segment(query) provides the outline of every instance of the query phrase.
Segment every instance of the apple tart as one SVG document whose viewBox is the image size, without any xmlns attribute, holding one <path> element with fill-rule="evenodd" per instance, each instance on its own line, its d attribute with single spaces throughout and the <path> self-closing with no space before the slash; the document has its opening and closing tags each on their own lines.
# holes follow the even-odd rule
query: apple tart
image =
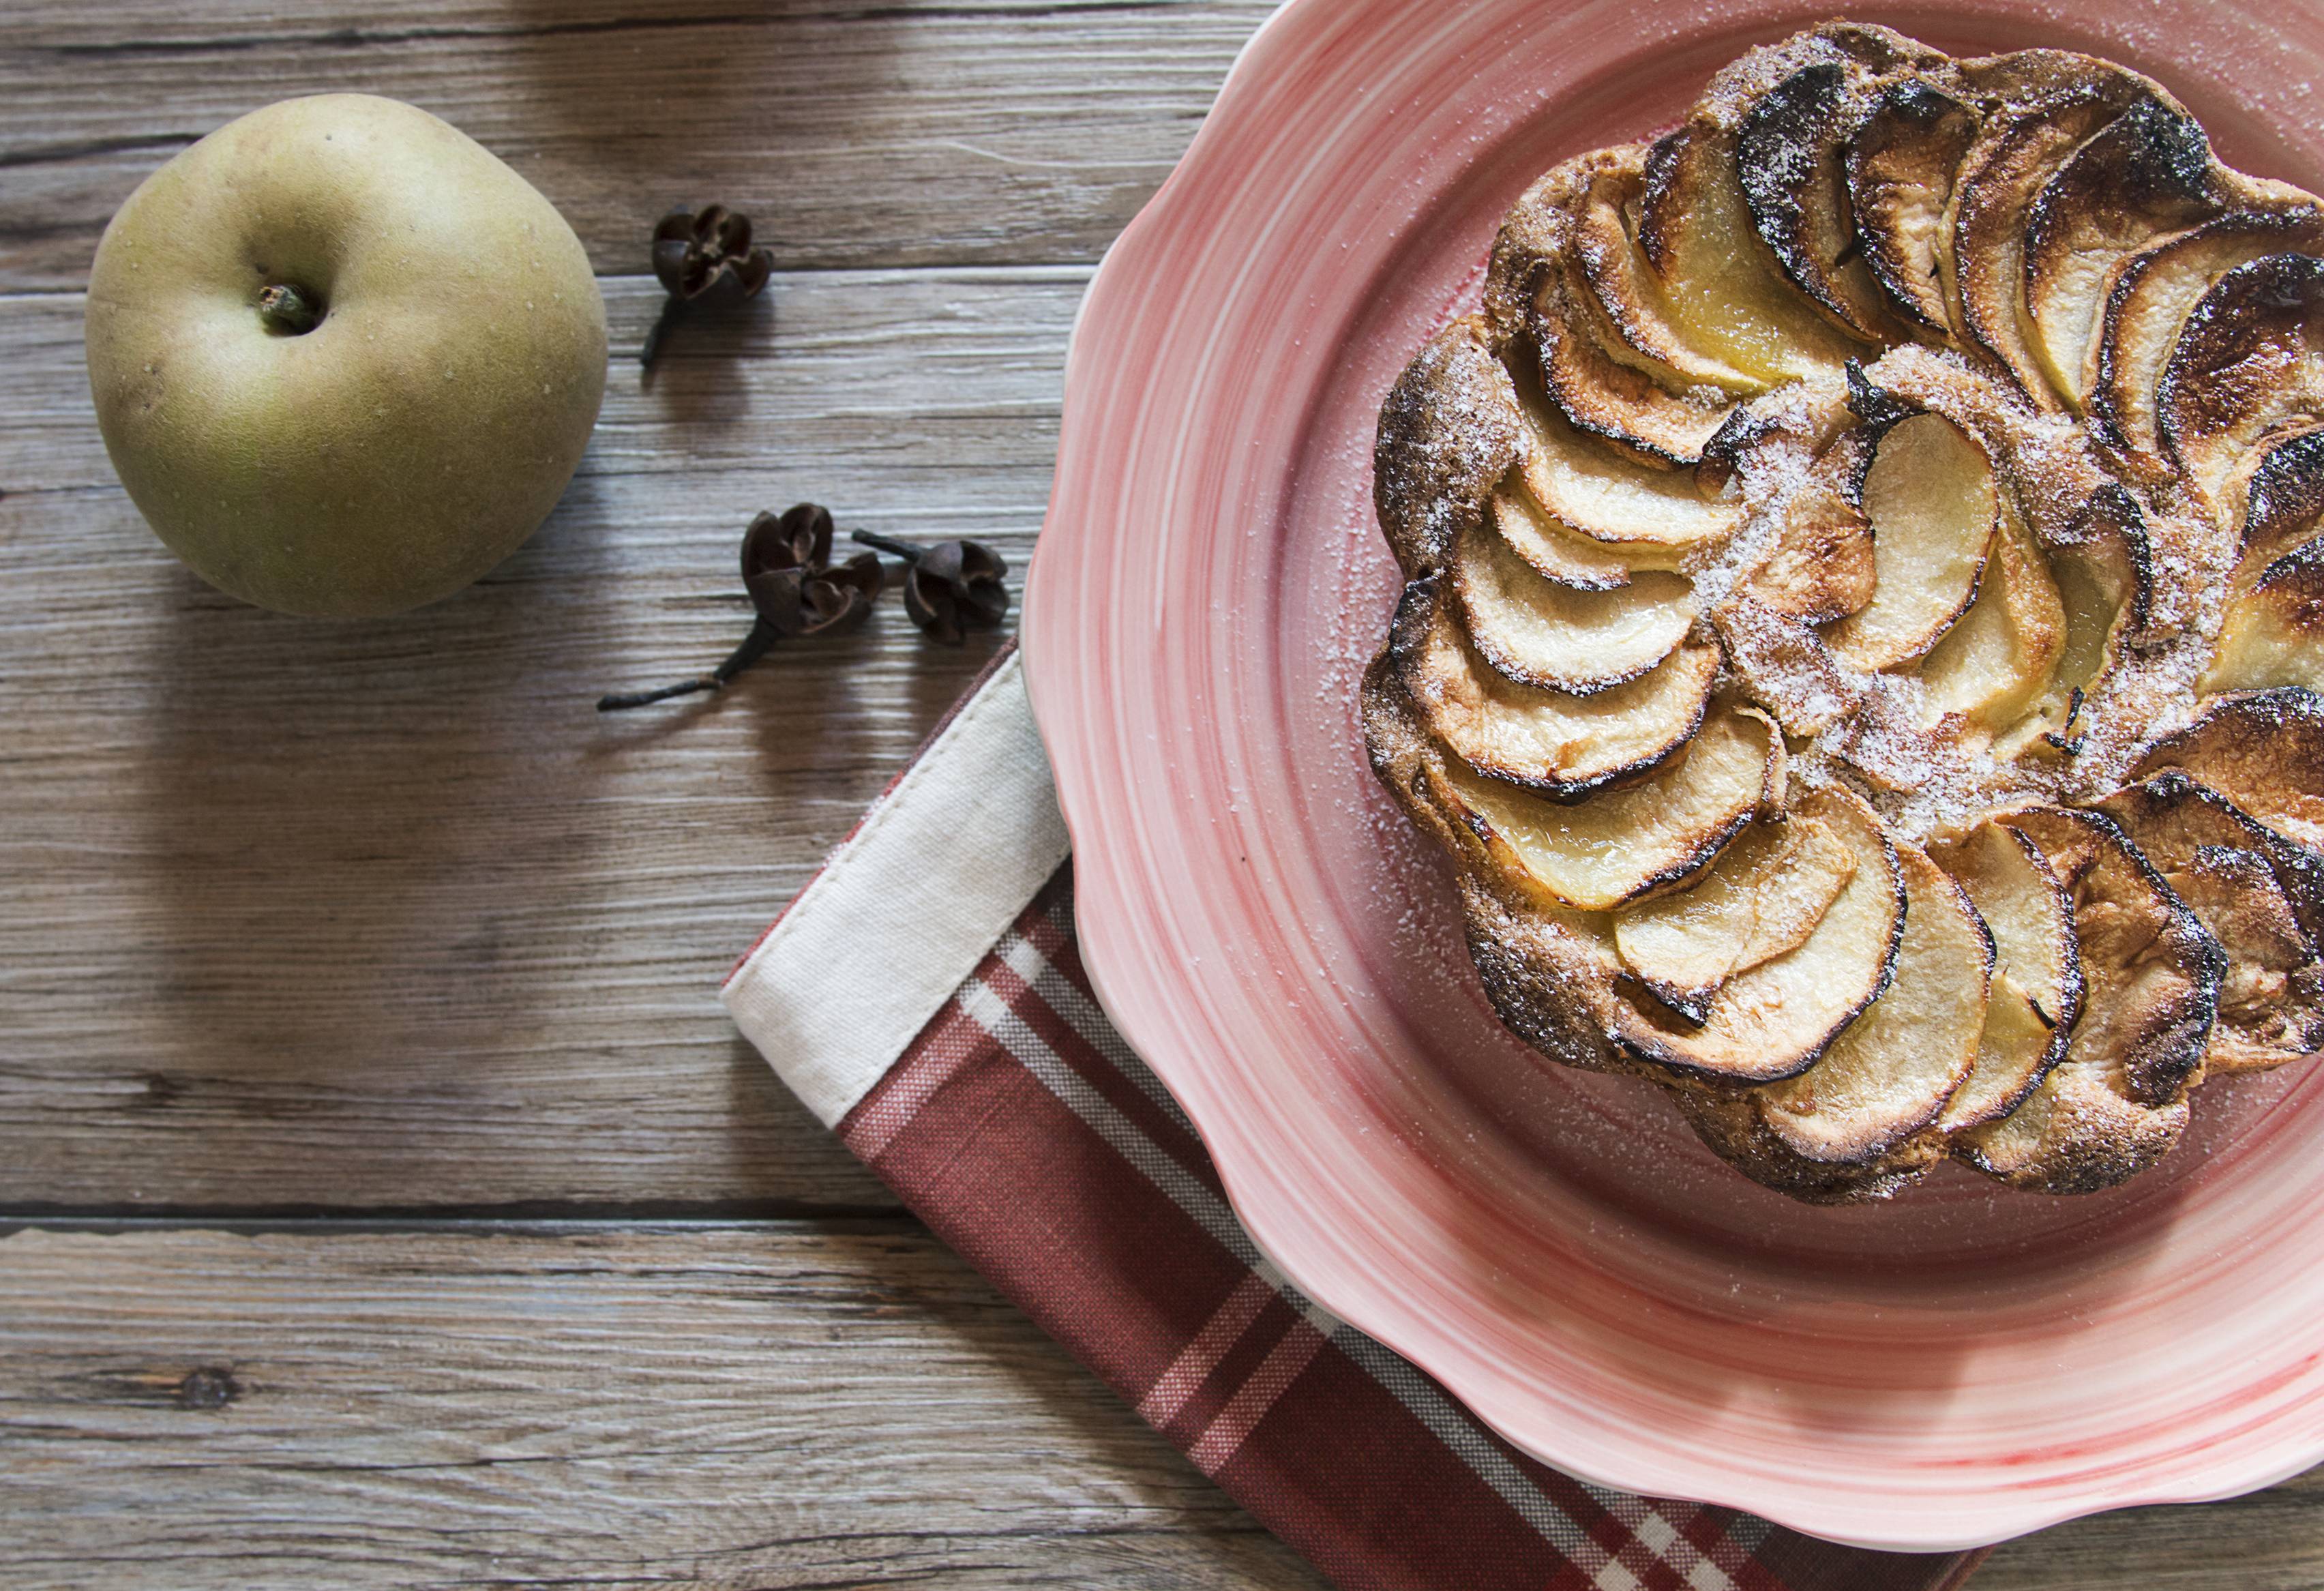
<svg viewBox="0 0 2324 1591">
<path fill-rule="evenodd" d="M 1452 862 L 1482 985 L 1505 1024 L 1551 1060 L 1651 1079 L 1716 1152 L 1767 1187 L 1820 1203 L 1890 1196 L 1950 1157 L 2014 1188 L 2067 1194 L 2117 1185 L 2170 1151 L 2205 1078 L 2274 1067 L 2324 1049 L 2324 205 L 2304 191 L 2226 168 L 2187 109 L 2149 79 L 2102 60 L 2052 50 L 1956 60 L 1883 28 L 1834 23 L 1741 57 L 1664 137 L 1568 159 L 1531 186 L 1502 223 L 1481 306 L 1424 347 L 1385 399 L 1375 460 L 1377 513 L 1407 583 L 1362 690 L 1361 725 L 1379 778 Z"/>
</svg>

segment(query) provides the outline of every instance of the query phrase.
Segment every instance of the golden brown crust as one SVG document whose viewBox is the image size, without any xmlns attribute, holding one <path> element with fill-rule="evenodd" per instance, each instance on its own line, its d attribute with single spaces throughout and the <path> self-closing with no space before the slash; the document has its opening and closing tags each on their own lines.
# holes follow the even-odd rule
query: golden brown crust
<svg viewBox="0 0 2324 1591">
<path fill-rule="evenodd" d="M 1957 62 L 1886 30 L 1835 23 L 1748 54 L 1717 75 L 1674 133 L 1569 159 L 1526 189 L 1496 236 L 1479 316 L 1454 322 L 1420 351 L 1382 405 L 1374 495 L 1407 587 L 1361 692 L 1362 729 L 1382 785 L 1453 865 L 1472 961 L 1502 1022 L 1552 1061 L 1641 1077 L 1667 1090 L 1702 1140 L 1754 1180 L 1812 1203 L 1886 1198 L 1953 1157 L 2013 1187 L 2064 1194 L 2116 1185 L 2170 1151 L 2201 1078 L 2313 1056 L 2324 1037 L 2324 205 L 2219 165 L 2196 121 L 2154 82 L 2093 57 L 2043 50 Z"/>
<path fill-rule="evenodd" d="M 1515 388 L 1504 366 L 1490 350 L 1483 323 L 1473 319 L 1458 321 L 1431 340 L 1402 374 L 1381 407 L 1375 454 L 1375 505 L 1381 526 L 1407 578 L 1419 578 L 1444 568 L 1461 529 L 1480 520 L 1492 489 L 1523 454 L 1525 426 Z"/>
</svg>

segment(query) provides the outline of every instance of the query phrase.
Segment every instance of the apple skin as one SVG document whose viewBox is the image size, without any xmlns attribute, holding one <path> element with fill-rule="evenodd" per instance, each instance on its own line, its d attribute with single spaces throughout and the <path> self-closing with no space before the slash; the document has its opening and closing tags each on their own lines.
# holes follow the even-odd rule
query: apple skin
<svg viewBox="0 0 2324 1591">
<path fill-rule="evenodd" d="M 475 581 L 523 541 L 552 510 L 582 456 L 599 410 L 607 370 L 604 308 L 583 246 L 553 205 L 491 153 L 435 116 L 388 98 L 340 93 L 281 101 L 225 125 L 173 158 L 139 187 L 106 227 L 92 269 L 85 344 L 96 412 L 112 462 L 133 500 L 170 550 L 217 587 L 263 607 L 314 616 L 388 615 L 445 597 Z M 323 318 L 302 334 L 271 328 L 260 294 L 286 284 L 320 305 Z"/>
</svg>

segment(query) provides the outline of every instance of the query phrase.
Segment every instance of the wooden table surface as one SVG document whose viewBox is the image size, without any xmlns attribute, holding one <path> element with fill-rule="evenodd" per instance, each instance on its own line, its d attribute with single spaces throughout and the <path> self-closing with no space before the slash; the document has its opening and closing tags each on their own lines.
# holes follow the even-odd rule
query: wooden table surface
<svg viewBox="0 0 2324 1591">
<path fill-rule="evenodd" d="M 0 21 L 0 1584 L 123 1587 L 1084 1586 L 1314 1587 L 1322 1583 L 933 1239 L 780 1089 L 716 1005 L 715 983 L 991 651 L 925 645 L 892 601 L 855 637 L 788 647 L 718 699 L 600 718 L 593 698 L 698 672 L 742 634 L 733 543 L 753 510 L 816 498 L 853 526 L 986 539 L 1021 569 L 1043 515 L 1067 328 L 1093 263 L 1184 148 L 1265 1 L 410 0 L 359 12 L 323 0 L 11 0 Z M 82 282 L 103 222 L 146 172 L 223 120 L 281 97 L 331 88 L 384 92 L 442 114 L 511 162 L 572 218 L 602 275 L 615 354 L 604 415 L 578 478 L 544 532 L 475 591 L 397 622 L 330 624 L 258 614 L 208 590 L 161 551 L 116 485 L 93 424 L 81 359 Z M 2089 1520 L 2002 1548 L 1980 1577 L 1987 1589 L 2324 1585 L 2324 1486 L 2313 1476 L 2234 1503 Z M 660 301 L 641 242 L 664 207 L 715 199 L 756 216 L 781 273 L 750 313 L 678 328 L 650 384 L 632 358 Z"/>
</svg>

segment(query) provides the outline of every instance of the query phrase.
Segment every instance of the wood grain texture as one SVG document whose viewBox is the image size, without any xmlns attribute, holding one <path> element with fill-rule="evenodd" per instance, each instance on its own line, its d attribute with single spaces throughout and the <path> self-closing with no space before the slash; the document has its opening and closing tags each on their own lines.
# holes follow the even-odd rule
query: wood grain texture
<svg viewBox="0 0 2324 1591">
<path fill-rule="evenodd" d="M 715 1002 L 719 977 L 896 769 L 995 644 L 944 649 L 923 640 L 890 594 L 863 632 L 783 648 L 718 697 L 600 717 L 595 696 L 700 673 L 748 627 L 735 563 L 739 530 L 755 510 L 809 497 L 833 504 L 845 526 L 988 540 L 1021 572 L 1047 498 L 1064 339 L 1086 273 L 1081 268 L 784 275 L 746 316 L 683 323 L 649 383 L 619 359 L 596 439 L 567 501 L 540 536 L 477 588 L 412 616 L 367 624 L 299 621 L 254 611 L 208 591 L 161 550 L 115 484 L 87 408 L 76 294 L 0 301 L 0 1209 L 892 1207 L 892 1201 L 774 1082 Z M 661 301 L 650 282 L 607 282 L 615 345 L 633 349 Z"/>
<path fill-rule="evenodd" d="M 20 1233 L 0 1241 L 0 1553 L 10 1591 L 141 1584 L 187 1591 L 586 1584 L 597 1587 L 820 1587 L 918 1581 L 964 1588 L 1069 1586 L 1319 1591 L 1323 1582 L 939 1244 L 918 1233 L 778 1226 L 392 1234 Z"/>
<path fill-rule="evenodd" d="M 74 6 L 41 0 L 12 6 L 0 35 L 0 289 L 79 284 L 105 221 L 141 178 L 171 153 L 235 116 L 294 93 L 364 90 L 405 99 L 449 119 L 510 162 L 566 211 L 603 273 L 642 270 L 651 221 L 669 203 L 721 200 L 752 213 L 785 267 L 1093 262 L 1159 183 L 1199 123 L 1233 53 L 1271 7 L 1265 0 L 968 0 L 824 4 L 822 0 L 436 0 L 361 13 L 322 0 Z"/>
<path fill-rule="evenodd" d="M 891 534 L 975 533 L 1022 565 L 1047 498 L 1064 341 L 1087 268 L 1167 171 L 1268 0 L 415 0 L 362 14 L 327 0 L 22 0 L 0 24 L 0 1216 L 317 1212 L 283 1231 L 25 1232 L 0 1240 L 0 1576 L 11 1587 L 368 1585 L 1303 1586 L 1316 1581 L 924 1234 L 777 1086 L 715 1007 L 712 985 L 983 660 L 926 647 L 890 605 L 857 637 L 786 650 L 720 698 L 612 721 L 588 710 L 595 695 L 695 673 L 742 633 L 733 542 L 752 511 L 810 496 Z M 256 615 L 210 593 L 160 552 L 115 486 L 89 420 L 76 294 L 106 216 L 167 155 L 232 116 L 286 95 L 336 88 L 392 93 L 445 115 L 506 158 L 571 216 L 606 281 L 617 354 L 605 415 L 579 480 L 545 532 L 475 591 L 404 622 L 336 627 Z M 2324 1585 L 2324 1484 L 2310 1476 L 2249 1500 L 2088 1520 L 2000 1549 L 1979 1581 L 2000 1591 Z M 681 328 L 650 386 L 628 361 L 659 303 L 641 270 L 645 229 L 665 205 L 717 199 L 752 211 L 787 272 L 750 313 Z M 622 1220 L 512 1230 L 491 1212 L 616 1212 Z M 415 1210 L 443 1217 L 383 1233 L 364 1218 Z M 736 1227 L 700 1216 L 816 1216 Z"/>
</svg>

